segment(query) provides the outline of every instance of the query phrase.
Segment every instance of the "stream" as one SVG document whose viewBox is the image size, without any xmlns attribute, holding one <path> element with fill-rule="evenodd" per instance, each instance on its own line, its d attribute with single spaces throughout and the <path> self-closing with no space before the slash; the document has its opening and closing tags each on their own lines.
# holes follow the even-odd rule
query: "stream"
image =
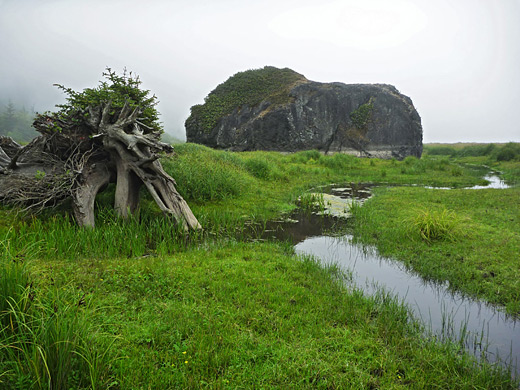
<svg viewBox="0 0 520 390">
<path fill-rule="evenodd" d="M 369 188 L 359 186 L 349 187 L 332 188 L 323 195 L 326 206 L 325 215 L 319 215 L 297 211 L 287 219 L 268 223 L 263 234 L 263 238 L 291 241 L 297 253 L 312 255 L 324 264 L 337 264 L 345 271 L 352 274 L 353 283 L 367 294 L 373 294 L 381 289 L 391 293 L 410 308 L 415 317 L 422 321 L 428 330 L 440 339 L 449 339 L 461 344 L 468 352 L 480 359 L 484 358 L 489 362 L 510 366 L 514 377 L 520 376 L 520 321 L 510 317 L 484 302 L 472 299 L 448 289 L 448 283 L 434 283 L 423 279 L 417 274 L 405 268 L 401 262 L 380 256 L 375 248 L 354 244 L 351 234 L 345 234 L 339 237 L 334 232 L 345 223 L 349 208 L 352 202 L 362 202 L 371 196 Z M 491 175 L 484 178 L 489 181 L 491 185 L 470 187 L 466 189 L 495 188 L 508 188 L 498 176 Z"/>
</svg>

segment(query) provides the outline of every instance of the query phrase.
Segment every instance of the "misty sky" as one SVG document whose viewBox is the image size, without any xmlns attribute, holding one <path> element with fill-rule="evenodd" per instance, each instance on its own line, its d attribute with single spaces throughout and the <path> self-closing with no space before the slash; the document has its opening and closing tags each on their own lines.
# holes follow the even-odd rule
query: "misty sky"
<svg viewBox="0 0 520 390">
<path fill-rule="evenodd" d="M 124 66 L 140 75 L 144 87 L 158 95 L 165 130 L 181 139 L 185 138 L 184 122 L 192 105 L 201 103 L 209 92 L 236 72 L 265 66 L 288 67 L 315 81 L 337 81 L 347 83 L 386 83 L 395 85 L 401 92 L 411 97 L 422 119 L 425 142 L 455 142 L 459 141 L 492 142 L 520 141 L 518 114 L 520 103 L 520 0 L 270 0 L 264 1 L 234 0 L 144 0 L 0 0 L 0 101 L 4 103 L 9 99 L 40 111 L 54 109 L 54 105 L 64 101 L 64 95 L 51 84 L 58 83 L 79 90 L 97 85 L 106 66 L 121 72 Z"/>
</svg>

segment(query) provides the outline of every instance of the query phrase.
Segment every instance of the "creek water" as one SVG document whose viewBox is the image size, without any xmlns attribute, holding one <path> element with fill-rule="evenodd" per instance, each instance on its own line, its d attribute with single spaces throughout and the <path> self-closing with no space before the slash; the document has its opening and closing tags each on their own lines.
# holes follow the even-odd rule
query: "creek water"
<svg viewBox="0 0 520 390">
<path fill-rule="evenodd" d="M 484 185 L 477 185 L 469 187 L 463 189 L 469 189 L 473 190 L 478 189 L 505 189 L 511 187 L 506 183 L 498 176 L 495 174 L 491 173 L 483 177 L 488 183 Z M 432 187 L 428 186 L 425 188 L 434 189 L 453 189 L 450 187 Z"/>
<path fill-rule="evenodd" d="M 504 182 L 500 177 L 494 174 L 491 174 L 484 176 L 484 179 L 488 181 L 488 185 L 479 185 L 467 188 L 470 189 L 486 189 L 490 188 L 495 189 L 504 189 L 509 188 L 509 185 Z"/>
<path fill-rule="evenodd" d="M 297 212 L 286 220 L 274 221 L 267 223 L 263 238 L 291 241 L 297 253 L 312 255 L 324 264 L 337 264 L 344 270 L 352 274 L 354 284 L 368 294 L 373 294 L 380 289 L 390 292 L 409 307 L 416 318 L 422 321 L 428 330 L 441 339 L 449 339 L 458 343 L 479 359 L 485 358 L 489 362 L 498 363 L 511 367 L 514 377 L 520 377 L 520 321 L 508 316 L 485 303 L 464 296 L 449 289 L 449 285 L 430 282 L 404 267 L 402 263 L 380 256 L 375 248 L 363 246 L 354 243 L 351 235 L 347 234 L 337 237 L 338 227 L 346 225 L 345 219 L 337 216 L 348 216 L 348 210 L 351 202 L 362 202 L 370 196 L 369 188 L 355 187 L 330 188 L 328 194 L 324 194 L 324 201 L 326 205 L 325 215 Z M 504 188 L 508 187 L 497 177 L 488 176 L 491 186 L 475 186 L 467 189 L 492 188 Z"/>
</svg>

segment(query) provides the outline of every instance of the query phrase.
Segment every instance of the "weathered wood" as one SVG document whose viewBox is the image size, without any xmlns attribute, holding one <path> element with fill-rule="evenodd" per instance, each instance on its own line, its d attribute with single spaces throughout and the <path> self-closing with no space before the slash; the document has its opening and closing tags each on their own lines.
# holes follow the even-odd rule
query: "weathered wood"
<svg viewBox="0 0 520 390">
<path fill-rule="evenodd" d="M 0 147 L 0 168 L 12 179 L 10 183 L 18 183 L 14 192 L 2 187 L 2 181 L 0 177 L 0 201 L 12 204 L 22 204 L 29 208 L 40 207 L 52 203 L 59 189 L 59 199 L 71 197 L 73 206 L 73 212 L 78 225 L 94 227 L 95 223 L 94 204 L 97 193 L 111 181 L 115 181 L 116 187 L 114 206 L 118 215 L 125 218 L 137 210 L 139 202 L 139 190 L 142 185 L 146 187 L 161 210 L 166 214 L 171 215 L 186 229 L 200 229 L 200 225 L 187 204 L 175 188 L 175 180 L 165 172 L 159 160 L 159 152 L 171 153 L 174 148 L 159 141 L 159 134 L 139 121 L 140 109 L 136 108 L 132 109 L 127 101 L 115 114 L 111 101 L 78 113 L 74 120 L 67 121 L 60 117 L 42 115 L 38 116 L 33 125 L 42 135 L 39 139 L 23 148 L 14 147 L 7 152 Z M 51 179 L 48 175 L 52 176 L 54 189 L 50 188 L 46 192 L 40 182 L 42 178 Z M 21 186 L 21 183 L 37 183 L 38 192 L 31 191 Z M 23 164 L 30 165 L 33 169 L 22 169 Z"/>
<path fill-rule="evenodd" d="M 123 218 L 127 218 L 138 209 L 139 201 L 139 191 L 142 183 L 134 172 L 132 171 L 129 163 L 121 159 L 117 159 L 116 163 L 117 175 L 116 189 L 114 203 L 114 207 L 117 213 Z"/>
<path fill-rule="evenodd" d="M 103 164 L 92 164 L 82 176 L 82 181 L 72 192 L 72 204 L 74 216 L 77 222 L 80 226 L 95 227 L 95 212 L 94 205 L 96 196 L 101 188 L 105 186 L 110 182 L 111 174 L 109 167 Z"/>
<path fill-rule="evenodd" d="M 201 227 L 198 221 L 185 201 L 175 188 L 175 180 L 164 171 L 161 165 L 158 161 L 153 161 L 146 171 L 140 167 L 134 166 L 134 171 L 143 182 L 161 210 L 165 213 L 173 216 L 178 223 L 182 224 L 185 229 L 200 229 Z M 153 171 L 153 174 L 148 173 Z"/>
<path fill-rule="evenodd" d="M 6 155 L 12 158 L 21 148 L 22 150 L 22 146 L 12 139 L 12 138 L 4 136 L 0 136 L 0 150 Z"/>
<path fill-rule="evenodd" d="M 0 145 L 0 169 L 7 169 L 11 161 L 11 159 L 5 152 Z"/>
</svg>

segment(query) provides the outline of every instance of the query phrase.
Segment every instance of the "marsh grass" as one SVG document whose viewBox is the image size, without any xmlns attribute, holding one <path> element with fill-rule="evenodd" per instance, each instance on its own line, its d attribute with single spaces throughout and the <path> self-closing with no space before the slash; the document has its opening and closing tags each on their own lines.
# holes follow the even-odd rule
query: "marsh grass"
<svg viewBox="0 0 520 390">
<path fill-rule="evenodd" d="M 520 186 L 520 161 L 509 161 L 507 162 L 503 162 L 497 166 L 497 169 L 504 173 L 501 175 L 505 182 L 512 186 L 516 187 Z"/>
<path fill-rule="evenodd" d="M 232 156 L 229 152 L 213 150 L 199 145 L 187 144 L 176 147 L 183 157 L 164 161 L 164 166 L 177 181 L 177 189 L 185 199 L 201 202 L 226 199 L 235 197 L 249 189 L 251 184 L 250 177 L 246 173 L 240 160 Z"/>
<path fill-rule="evenodd" d="M 70 216 L 58 214 L 46 219 L 32 217 L 18 223 L 5 232 L 3 242 L 14 253 L 26 253 L 28 258 L 40 257 L 47 258 L 52 258 L 56 257 L 70 259 L 89 258 L 128 257 L 172 253 L 188 246 L 191 240 L 197 240 L 203 232 L 195 232 L 188 237 L 184 234 L 183 230 L 173 219 L 152 211 L 145 210 L 126 220 L 119 218 L 112 209 L 105 208 L 98 211 L 97 219 L 98 229 L 87 229 L 78 227 Z M 35 250 L 27 252 L 27 248 L 32 246 Z"/>
<path fill-rule="evenodd" d="M 4 256 L 0 265 L 0 370 L 0 386 L 7 389 L 35 389 L 104 388 L 108 377 L 108 362 L 105 354 L 99 354 L 96 350 L 102 350 L 100 343 L 95 336 L 96 332 L 94 327 L 85 317 L 90 310 L 84 294 L 80 294 L 73 289 L 53 288 L 41 290 L 36 289 L 25 264 L 19 259 L 10 257 L 4 248 Z"/>
<path fill-rule="evenodd" d="M 84 318 L 86 314 L 81 306 L 84 298 L 76 296 L 74 302 L 69 301 L 70 297 L 64 297 L 62 292 L 50 291 L 43 297 L 34 297 L 35 291 L 28 287 L 18 301 L 10 300 L 10 308 L 3 313 L 1 317 L 7 317 L 10 322 L 18 326 L 5 326 L 0 333 L 1 344 L 0 353 L 1 358 L 0 366 L 5 374 L 1 380 L 9 388 L 63 389 L 74 388 L 104 388 L 109 375 L 108 370 L 109 365 L 105 355 L 94 352 L 96 348 L 103 349 L 92 335 L 95 331 L 89 321 Z M 33 301 L 29 308 L 28 301 Z"/>
<path fill-rule="evenodd" d="M 244 161 L 244 165 L 247 171 L 253 176 L 259 179 L 268 180 L 274 176 L 280 175 L 277 168 L 274 163 L 267 158 L 263 156 L 259 156 L 255 157 L 248 158 Z"/>
<path fill-rule="evenodd" d="M 17 254 L 22 256 L 30 247 L 37 249 L 38 255 L 47 258 L 55 257 L 77 259 L 88 257 L 108 258 L 172 254 L 185 249 L 207 236 L 220 237 L 247 230 L 243 227 L 249 222 L 262 222 L 295 208 L 300 195 L 315 186 L 335 182 L 364 182 L 381 180 L 383 176 L 386 182 L 458 186 L 480 183 L 479 173 L 474 170 L 454 164 L 443 156 L 421 159 L 409 157 L 405 161 L 364 159 L 344 154 L 323 155 L 315 150 L 305 151 L 287 155 L 271 152 L 251 152 L 237 153 L 213 150 L 204 146 L 192 144 L 177 145 L 175 157 L 163 159 L 163 165 L 177 180 L 179 190 L 189 203 L 197 217 L 204 227 L 204 232 L 192 233 L 188 239 L 174 221 L 160 213 L 149 196 L 143 194 L 140 212 L 126 221 L 121 220 L 111 211 L 114 191 L 110 188 L 98 196 L 96 230 L 78 228 L 72 218 L 66 211 L 50 212 L 38 217 L 18 216 L 5 210 L 0 210 L 0 237 Z M 463 176 L 445 175 L 453 168 L 462 170 Z"/>
<path fill-rule="evenodd" d="M 113 368 L 120 388 L 300 388 L 304 389 L 327 388 L 463 388 L 475 383 L 484 388 L 512 388 L 509 373 L 487 367 L 476 368 L 473 360 L 448 343 L 444 344 L 422 339 L 422 328 L 410 318 L 408 309 L 389 293 L 381 293 L 369 298 L 349 284 L 349 278 L 336 266 L 324 267 L 308 256 L 297 258 L 292 255 L 290 247 L 269 243 L 245 243 L 229 241 L 206 243 L 200 248 L 194 248 L 165 258 L 114 259 L 93 263 L 79 263 L 63 262 L 63 275 L 72 273 L 76 281 L 91 290 L 105 309 L 106 331 L 116 331 L 119 335 L 112 349 L 126 358 L 117 360 Z"/>
<path fill-rule="evenodd" d="M 319 160 L 320 165 L 330 169 L 337 170 L 347 170 L 359 165 L 360 161 L 359 159 L 351 155 L 339 153 L 336 153 L 329 156 L 325 156 Z"/>
<path fill-rule="evenodd" d="M 307 163 L 314 164 L 319 161 L 320 161 L 323 156 L 325 160 L 326 158 L 317 150 L 308 150 L 306 151 L 301 151 L 290 155 L 289 160 L 290 161 L 294 163 L 301 163 L 305 164 Z"/>
<path fill-rule="evenodd" d="M 4 272 L 13 275 L 3 315 L 18 319 L 17 327 L 2 326 L 0 382 L 8 388 L 48 388 L 49 379 L 67 381 L 67 388 L 107 388 L 112 384 L 120 388 L 428 388 L 516 388 L 508 373 L 475 362 L 448 343 L 440 344 L 423 339 L 406 310 L 388 296 L 368 297 L 344 284 L 345 279 L 332 268 L 322 268 L 309 258 L 296 259 L 287 245 L 266 243 L 244 244 L 248 224 L 254 224 L 260 237 L 267 220 L 295 208 L 299 195 L 320 184 L 380 181 L 385 170 L 385 182 L 462 187 L 480 183 L 480 175 L 462 165 L 460 177 L 449 174 L 459 164 L 440 156 L 406 162 L 359 159 L 348 155 L 325 156 L 314 150 L 285 155 L 272 152 L 231 153 L 189 144 L 176 146 L 176 156 L 162 159 L 164 168 L 176 178 L 180 190 L 205 230 L 187 235 L 155 209 L 152 201 L 144 195 L 141 210 L 129 220 L 120 220 L 110 208 L 114 192 L 107 191 L 98 197 L 96 229 L 80 229 L 65 211 L 51 212 L 39 217 L 16 216 L 0 209 L 0 250 L 12 259 L 5 267 L 30 267 L 34 279 L 16 276 L 20 269 Z M 401 222 L 410 205 L 428 205 L 437 210 L 439 202 L 462 216 L 461 208 L 453 205 L 457 197 L 424 201 L 421 189 L 409 188 L 397 196 L 387 193 L 382 206 L 370 199 L 366 206 L 352 209 L 357 219 L 365 225 L 354 227 L 388 248 L 413 260 L 424 251 L 423 275 L 442 279 L 468 279 L 480 265 L 490 275 L 490 265 L 475 264 L 470 256 L 476 242 L 441 240 L 434 241 L 410 240 Z M 471 214 L 472 222 L 485 219 L 505 237 L 499 244 L 510 252 L 517 235 L 500 229 L 514 215 L 496 213 L 491 217 Z M 516 274 L 496 272 L 505 287 L 497 301 L 519 301 Z M 477 225 L 478 240 L 496 238 L 491 229 L 482 229 Z M 495 287 L 490 276 L 485 287 L 486 294 Z M 119 336 L 107 343 L 105 334 Z M 459 253 L 468 264 L 459 265 Z M 6 317 L 1 318 L 8 326 L 12 321 Z M 460 245 L 453 250 L 444 245 Z M 447 259 L 455 264 L 443 265 Z"/>
<path fill-rule="evenodd" d="M 461 238 L 469 229 L 469 222 L 467 218 L 462 218 L 453 211 L 444 208 L 440 210 L 428 209 L 419 209 L 414 211 L 413 215 L 403 222 L 408 228 L 410 236 L 413 237 L 419 236 L 423 240 L 429 243 L 440 240 L 455 241 Z"/>
<path fill-rule="evenodd" d="M 325 208 L 325 203 L 324 198 L 322 193 L 316 193 L 308 192 L 301 195 L 298 200 L 297 203 L 300 209 L 305 212 L 309 212 L 318 211 L 323 212 Z"/>
<path fill-rule="evenodd" d="M 424 152 L 428 155 L 442 155 L 449 156 L 453 158 L 480 157 L 484 157 L 492 161 L 511 161 L 513 160 L 520 161 L 520 144 L 518 143 L 510 142 L 502 145 L 490 144 L 449 144 L 427 145 L 424 146 Z"/>
<path fill-rule="evenodd" d="M 26 291 L 28 288 L 30 283 L 28 274 L 25 269 L 23 264 L 21 264 L 15 260 L 4 258 L 0 265 L 0 326 L 3 328 L 10 327 L 13 329 L 18 327 L 18 326 L 13 317 L 1 314 L 7 313 L 11 309 L 13 302 L 23 304 L 22 310 L 26 311 L 30 303 L 27 299 L 21 299 L 26 296 Z"/>
</svg>

